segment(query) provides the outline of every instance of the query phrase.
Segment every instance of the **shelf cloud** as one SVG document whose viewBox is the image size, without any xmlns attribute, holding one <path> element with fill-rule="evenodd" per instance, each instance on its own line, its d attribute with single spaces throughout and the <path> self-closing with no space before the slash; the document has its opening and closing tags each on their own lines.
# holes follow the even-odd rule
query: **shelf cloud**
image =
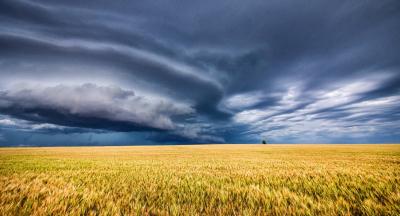
<svg viewBox="0 0 400 216">
<path fill-rule="evenodd" d="M 110 1 L 16 0 L 2 0 L 0 4 L 0 145 L 41 145 L 46 142 L 56 145 L 96 145 L 119 144 L 260 142 L 261 138 L 277 143 L 321 142 L 327 143 L 400 142 L 400 107 L 400 5 L 396 0 L 374 1 L 329 1 L 311 0 L 306 3 L 292 0 L 209 1 L 193 2 Z"/>
<path fill-rule="evenodd" d="M 0 92 L 0 111 L 5 114 L 18 118 L 35 122 L 56 124 L 66 126 L 102 129 L 106 129 L 116 131 L 156 130 L 172 130 L 175 126 L 170 116 L 190 114 L 194 110 L 188 106 L 182 105 L 177 105 L 170 101 L 152 99 L 138 96 L 132 91 L 110 86 L 98 86 L 94 84 L 84 84 L 79 86 L 71 86 L 59 85 L 52 87 L 47 87 L 33 86 L 29 87 L 19 85 L 12 89 Z"/>
</svg>

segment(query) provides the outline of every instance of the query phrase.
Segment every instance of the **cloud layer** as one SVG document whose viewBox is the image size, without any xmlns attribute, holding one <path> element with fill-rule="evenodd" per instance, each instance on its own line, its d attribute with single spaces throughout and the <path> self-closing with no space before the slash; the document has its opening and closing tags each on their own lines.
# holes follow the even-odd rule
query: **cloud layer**
<svg viewBox="0 0 400 216">
<path fill-rule="evenodd" d="M 18 118 L 35 122 L 50 123 L 59 125 L 88 128 L 105 129 L 116 131 L 159 130 L 172 130 L 175 126 L 171 119 L 172 116 L 189 114 L 194 111 L 190 107 L 183 105 L 177 105 L 170 101 L 165 101 L 147 98 L 135 95 L 133 91 L 124 90 L 118 87 L 102 86 L 98 86 L 94 84 L 85 84 L 78 86 L 70 86 L 60 85 L 52 87 L 30 86 L 32 87 L 20 86 L 16 86 L 12 89 L 0 92 L 0 112 Z"/>
<path fill-rule="evenodd" d="M 329 1 L 311 0 L 306 3 L 292 0 L 208 1 L 194 2 L 110 1 L 16 0 L 2 0 L 0 7 L 0 145 L 35 145 L 53 141 L 61 145 L 67 141 L 75 145 L 88 143 L 103 144 L 102 139 L 113 144 L 158 143 L 257 142 L 265 138 L 273 142 L 399 142 L 400 52 L 400 5 L 396 0 L 370 1 Z M 65 133 L 75 133 L 74 140 L 70 140 Z"/>
</svg>

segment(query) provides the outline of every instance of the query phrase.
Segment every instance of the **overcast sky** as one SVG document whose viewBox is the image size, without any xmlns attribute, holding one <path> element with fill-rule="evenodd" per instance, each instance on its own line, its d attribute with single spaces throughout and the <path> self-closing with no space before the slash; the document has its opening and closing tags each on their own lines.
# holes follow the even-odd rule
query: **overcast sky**
<svg viewBox="0 0 400 216">
<path fill-rule="evenodd" d="M 0 0 L 0 145 L 107 145 L 189 143 L 260 143 L 263 138 L 272 143 L 374 143 L 400 142 L 400 4 L 398 0 L 302 0 L 236 0 L 171 1 L 73 0 Z"/>
</svg>

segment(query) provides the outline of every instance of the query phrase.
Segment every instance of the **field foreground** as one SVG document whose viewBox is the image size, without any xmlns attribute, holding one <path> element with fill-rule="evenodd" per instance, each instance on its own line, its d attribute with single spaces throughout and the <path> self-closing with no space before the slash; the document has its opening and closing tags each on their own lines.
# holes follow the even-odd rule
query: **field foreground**
<svg viewBox="0 0 400 216">
<path fill-rule="evenodd" d="M 0 148 L 0 215 L 20 215 L 24 214 L 45 215 L 63 215 L 67 214 L 80 215 L 246 215 L 316 215 L 400 215 L 400 145 L 198 145 L 194 146 L 110 147 Z"/>
</svg>

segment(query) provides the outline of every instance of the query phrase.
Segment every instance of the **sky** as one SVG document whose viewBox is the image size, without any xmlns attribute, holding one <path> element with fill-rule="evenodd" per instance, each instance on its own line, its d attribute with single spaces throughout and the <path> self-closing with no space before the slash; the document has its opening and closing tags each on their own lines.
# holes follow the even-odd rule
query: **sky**
<svg viewBox="0 0 400 216">
<path fill-rule="evenodd" d="M 163 1 L 159 0 L 141 1 L 113 0 L 0 0 L 0 146 L 120 145 L 220 143 L 259 143 L 265 138 L 268 143 L 400 143 L 400 4 L 398 0 L 339 0 L 335 1 L 321 0 L 244 0 Z"/>
</svg>

